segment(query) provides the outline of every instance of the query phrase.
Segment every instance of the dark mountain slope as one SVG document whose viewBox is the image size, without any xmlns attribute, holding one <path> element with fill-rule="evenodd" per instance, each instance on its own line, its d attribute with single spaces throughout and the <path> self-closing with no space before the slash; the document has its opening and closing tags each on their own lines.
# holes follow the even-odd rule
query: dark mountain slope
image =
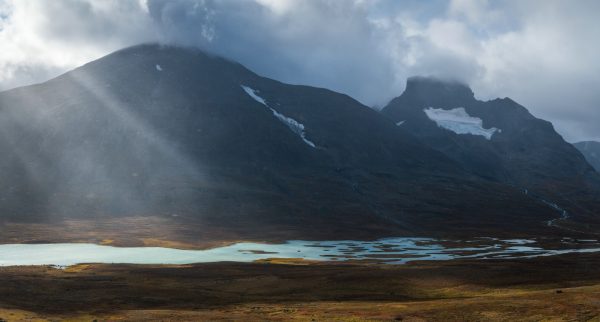
<svg viewBox="0 0 600 322">
<path fill-rule="evenodd" d="M 264 236 L 285 231 L 288 238 L 377 236 L 399 234 L 452 233 L 477 234 L 518 224 L 520 232 L 544 231 L 543 222 L 557 216 L 555 210 L 509 186 L 484 180 L 465 171 L 460 163 L 425 145 L 403 129 L 347 96 L 323 89 L 289 85 L 258 76 L 240 65 L 196 50 L 150 45 L 142 45 L 119 51 L 45 83 L 0 93 L 0 148 L 10 156 L 0 160 L 0 217 L 15 220 L 53 220 L 66 217 L 133 215 L 176 215 L 183 220 L 202 221 L 209 227 L 238 230 Z"/>
<path fill-rule="evenodd" d="M 597 199 L 600 188 L 600 178 L 575 148 L 563 140 L 561 136 L 555 132 L 551 123 L 534 117 L 522 106 L 508 98 L 491 100 L 486 102 L 476 100 L 471 89 L 461 83 L 421 77 L 416 77 L 408 79 L 406 91 L 400 96 L 393 99 L 381 112 L 395 122 L 403 122 L 400 126 L 415 135 L 428 145 L 463 165 L 465 169 L 488 179 L 520 187 L 558 204 L 584 219 L 591 219 L 597 215 L 599 210 Z"/>
<path fill-rule="evenodd" d="M 594 167 L 597 172 L 600 172 L 600 142 L 590 141 L 586 141 L 582 142 L 578 142 L 573 144 L 584 156 L 589 163 Z"/>
</svg>

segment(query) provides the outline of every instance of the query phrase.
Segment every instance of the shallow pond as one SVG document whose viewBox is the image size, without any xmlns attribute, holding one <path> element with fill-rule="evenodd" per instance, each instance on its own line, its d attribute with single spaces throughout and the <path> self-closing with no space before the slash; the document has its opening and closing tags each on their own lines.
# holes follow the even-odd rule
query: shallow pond
<svg viewBox="0 0 600 322">
<path fill-rule="evenodd" d="M 329 261 L 373 261 L 391 264 L 402 264 L 414 260 L 446 260 L 466 258 L 488 259 L 495 258 L 527 258 L 571 253 L 600 252 L 600 244 L 597 240 L 576 241 L 562 242 L 560 247 L 553 249 L 542 248 L 535 240 L 518 239 L 504 240 L 493 238 L 480 238 L 468 241 L 457 241 L 422 238 L 387 238 L 374 241 L 305 241 L 295 240 L 280 244 L 244 243 L 204 250 L 185 250 L 155 247 L 117 247 L 78 243 L 50 244 L 8 244 L 0 245 L 0 266 L 29 265 L 48 265 L 67 266 L 82 263 L 170 264 L 184 264 L 229 261 L 240 262 L 250 262 L 263 259 L 276 258 L 300 258 L 308 260 Z"/>
</svg>

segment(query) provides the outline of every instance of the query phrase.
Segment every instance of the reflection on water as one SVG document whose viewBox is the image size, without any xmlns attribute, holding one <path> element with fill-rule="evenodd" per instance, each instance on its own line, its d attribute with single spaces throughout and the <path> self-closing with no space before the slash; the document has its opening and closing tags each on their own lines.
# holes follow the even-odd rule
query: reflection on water
<svg viewBox="0 0 600 322">
<path fill-rule="evenodd" d="M 0 245 L 0 266 L 27 265 L 51 265 L 66 266 L 82 263 L 174 264 L 185 264 L 226 261 L 247 262 L 272 258 L 300 258 L 308 260 L 329 261 L 373 261 L 391 264 L 401 264 L 416 260 L 446 260 L 466 258 L 488 259 L 499 258 L 528 258 L 571 253 L 600 252 L 600 243 L 596 240 L 562 240 L 557 247 L 543 247 L 537 240 L 517 239 L 500 239 L 483 237 L 467 241 L 443 240 L 424 238 L 389 238 L 372 241 L 303 241 L 295 240 L 280 244 L 240 243 L 206 250 L 187 250 L 153 247 L 116 247 L 77 243 L 63 244 L 12 244 Z"/>
</svg>

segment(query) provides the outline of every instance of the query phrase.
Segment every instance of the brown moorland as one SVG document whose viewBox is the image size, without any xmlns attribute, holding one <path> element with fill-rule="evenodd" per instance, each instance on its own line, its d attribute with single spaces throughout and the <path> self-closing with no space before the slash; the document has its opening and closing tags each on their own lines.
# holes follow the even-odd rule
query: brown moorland
<svg viewBox="0 0 600 322">
<path fill-rule="evenodd" d="M 600 275 L 597 268 L 600 263 L 600 256 L 596 254 L 573 254 L 533 259 L 507 260 L 460 260 L 440 262 L 413 262 L 406 265 L 387 265 L 348 263 L 305 263 L 300 260 L 263 261 L 259 263 L 216 263 L 192 265 L 78 265 L 62 270 L 45 267 L 0 267 L 0 318 L 9 321 L 27 320 L 32 321 L 70 320 L 81 321 L 157 320 L 168 321 L 229 320 L 374 321 L 512 321 L 516 320 L 595 321 L 600 319 Z"/>
</svg>

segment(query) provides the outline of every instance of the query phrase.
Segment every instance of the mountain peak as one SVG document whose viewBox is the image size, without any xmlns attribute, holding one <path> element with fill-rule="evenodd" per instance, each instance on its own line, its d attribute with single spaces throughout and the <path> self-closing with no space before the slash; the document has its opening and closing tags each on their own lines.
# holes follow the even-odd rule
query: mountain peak
<svg viewBox="0 0 600 322">
<path fill-rule="evenodd" d="M 382 111 L 383 114 L 392 119 L 398 119 L 407 109 L 415 113 L 422 114 L 422 110 L 429 107 L 449 109 L 468 106 L 473 104 L 476 100 L 473 92 L 468 85 L 456 80 L 447 79 L 443 79 L 427 76 L 414 76 L 407 79 L 405 91 L 399 96 L 393 99 Z"/>
<path fill-rule="evenodd" d="M 456 80 L 448 80 L 432 77 L 414 76 L 407 79 L 406 89 L 402 95 L 422 100 L 426 103 L 432 103 L 429 105 L 449 104 L 454 105 L 458 104 L 458 105 L 473 101 L 475 99 L 474 94 L 468 85 Z"/>
</svg>

